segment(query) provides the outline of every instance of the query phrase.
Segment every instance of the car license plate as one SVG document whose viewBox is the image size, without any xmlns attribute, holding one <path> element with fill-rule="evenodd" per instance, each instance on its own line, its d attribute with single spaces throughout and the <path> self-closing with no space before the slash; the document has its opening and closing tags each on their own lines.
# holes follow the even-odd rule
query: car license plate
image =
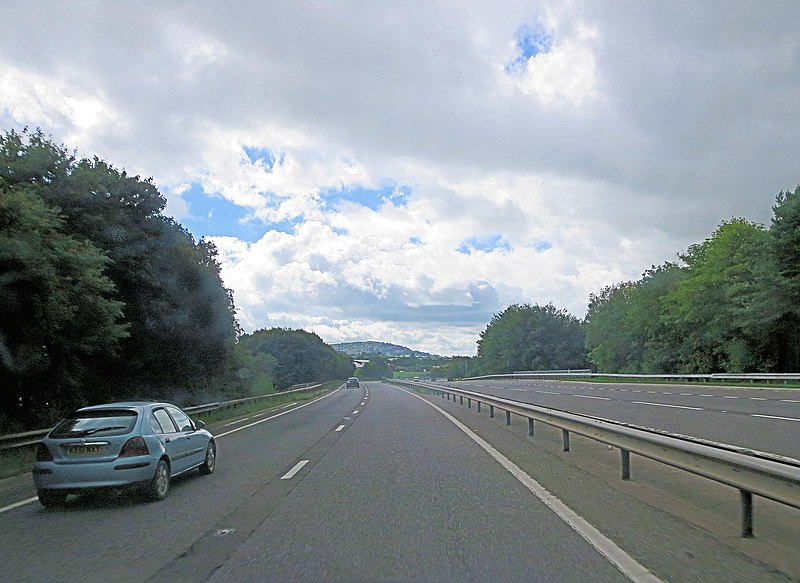
<svg viewBox="0 0 800 583">
<path fill-rule="evenodd" d="M 108 444 L 73 444 L 64 446 L 68 455 L 75 456 L 90 456 L 105 453 L 108 448 Z"/>
</svg>

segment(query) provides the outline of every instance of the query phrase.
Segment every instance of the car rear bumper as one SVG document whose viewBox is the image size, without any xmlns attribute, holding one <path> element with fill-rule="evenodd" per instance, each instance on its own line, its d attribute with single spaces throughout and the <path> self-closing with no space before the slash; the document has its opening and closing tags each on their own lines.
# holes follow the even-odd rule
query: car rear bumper
<svg viewBox="0 0 800 583">
<path fill-rule="evenodd" d="M 32 472 L 34 485 L 38 489 L 80 490 L 82 489 L 120 487 L 147 481 L 153 477 L 155 469 L 155 461 L 149 458 L 126 458 L 107 462 L 91 462 L 64 464 L 59 464 L 52 462 L 35 462 Z"/>
</svg>

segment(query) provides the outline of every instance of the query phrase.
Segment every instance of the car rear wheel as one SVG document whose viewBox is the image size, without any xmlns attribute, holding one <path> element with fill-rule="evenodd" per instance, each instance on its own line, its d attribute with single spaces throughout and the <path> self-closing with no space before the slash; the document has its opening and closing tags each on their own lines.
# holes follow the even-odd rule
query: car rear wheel
<svg viewBox="0 0 800 583">
<path fill-rule="evenodd" d="M 203 464 L 199 466 L 199 470 L 200 474 L 205 475 L 211 474 L 214 471 L 216 462 L 216 446 L 214 441 L 209 441 L 206 451 L 205 459 Z"/>
<path fill-rule="evenodd" d="M 169 490 L 170 482 L 170 471 L 168 463 L 162 458 L 157 464 L 155 473 L 153 477 L 146 487 L 146 493 L 149 498 L 154 501 L 162 500 L 166 497 Z"/>
<path fill-rule="evenodd" d="M 63 505 L 66 501 L 68 493 L 58 490 L 38 490 L 37 493 L 40 504 L 45 507 L 53 507 Z"/>
</svg>

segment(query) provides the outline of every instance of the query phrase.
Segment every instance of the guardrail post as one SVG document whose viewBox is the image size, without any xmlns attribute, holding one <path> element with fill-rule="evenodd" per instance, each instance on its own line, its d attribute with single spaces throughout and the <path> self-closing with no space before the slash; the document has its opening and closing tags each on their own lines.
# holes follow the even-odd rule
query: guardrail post
<svg viewBox="0 0 800 583">
<path fill-rule="evenodd" d="M 467 401 L 468 403 L 468 408 L 471 408 L 472 406 L 472 399 L 470 398 L 469 397 Z"/>
<path fill-rule="evenodd" d="M 511 425 L 511 413 L 510 411 L 506 411 L 506 425 Z"/>
<path fill-rule="evenodd" d="M 630 452 L 625 449 L 621 449 L 620 452 L 621 453 L 622 477 L 621 475 L 622 480 L 630 480 Z"/>
<path fill-rule="evenodd" d="M 481 411 L 481 401 L 476 401 L 477 405 L 477 412 L 480 413 Z"/>
<path fill-rule="evenodd" d="M 493 405 L 490 405 L 490 418 L 494 418 L 495 416 L 494 409 L 495 409 Z"/>
<path fill-rule="evenodd" d="M 753 506 L 752 493 L 744 490 L 740 490 L 741 505 L 742 511 L 742 538 L 753 538 Z"/>
<path fill-rule="evenodd" d="M 570 435 L 568 430 L 564 429 L 562 429 L 563 448 L 562 451 L 565 452 L 569 452 L 570 450 Z"/>
<path fill-rule="evenodd" d="M 535 432 L 535 423 L 533 418 L 528 418 L 529 436 L 534 436 Z"/>
<path fill-rule="evenodd" d="M 463 405 L 464 403 L 464 399 L 463 395 L 460 395 L 460 405 Z"/>
</svg>

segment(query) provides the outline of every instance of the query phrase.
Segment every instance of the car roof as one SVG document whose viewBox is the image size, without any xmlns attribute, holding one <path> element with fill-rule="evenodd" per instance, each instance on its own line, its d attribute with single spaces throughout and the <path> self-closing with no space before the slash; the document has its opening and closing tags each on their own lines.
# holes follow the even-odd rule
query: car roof
<svg viewBox="0 0 800 583">
<path fill-rule="evenodd" d="M 142 408 L 150 406 L 174 406 L 169 403 L 153 401 L 128 401 L 124 402 L 114 402 L 80 408 L 79 411 L 88 411 L 109 409 L 132 408 Z"/>
</svg>

